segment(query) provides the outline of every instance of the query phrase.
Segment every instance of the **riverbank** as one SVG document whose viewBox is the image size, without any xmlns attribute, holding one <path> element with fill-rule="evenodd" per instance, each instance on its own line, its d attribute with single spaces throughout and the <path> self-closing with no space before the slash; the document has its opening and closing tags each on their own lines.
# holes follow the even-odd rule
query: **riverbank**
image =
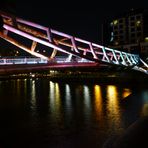
<svg viewBox="0 0 148 148">
<path fill-rule="evenodd" d="M 94 83 L 92 82 L 108 83 L 112 84 L 117 83 L 127 84 L 146 85 L 148 81 L 148 77 L 146 74 L 136 71 L 132 71 L 127 69 L 125 70 L 121 70 L 115 71 L 108 69 L 99 69 L 101 70 L 96 70 L 84 71 L 86 70 L 80 71 L 73 71 L 69 70 L 65 71 L 44 71 L 40 72 L 28 73 L 4 75 L 0 75 L 0 80 L 4 80 L 19 79 L 36 79 L 40 78 L 43 79 L 45 78 L 55 82 L 85 82 L 83 83 L 88 82 Z"/>
</svg>

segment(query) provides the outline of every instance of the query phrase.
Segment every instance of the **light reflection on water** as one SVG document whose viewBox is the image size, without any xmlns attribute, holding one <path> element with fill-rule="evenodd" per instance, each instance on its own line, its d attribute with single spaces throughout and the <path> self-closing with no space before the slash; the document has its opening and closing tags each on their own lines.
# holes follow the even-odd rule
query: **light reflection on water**
<svg viewBox="0 0 148 148">
<path fill-rule="evenodd" d="M 65 84 L 65 93 L 64 91 L 65 95 L 65 99 L 66 109 L 67 118 L 68 117 L 69 119 L 72 113 L 72 102 L 71 98 L 72 100 L 71 91 L 69 84 Z"/>
<path fill-rule="evenodd" d="M 49 101 L 49 105 L 51 114 L 51 118 L 54 122 L 58 122 L 55 120 L 59 120 L 60 118 L 61 113 L 60 111 L 61 105 L 61 101 L 60 94 L 59 85 L 58 83 L 54 83 L 50 81 L 49 84 L 49 88 L 50 92 L 48 97 Z"/>
<path fill-rule="evenodd" d="M 120 126 L 121 128 L 121 113 L 119 107 L 119 99 L 121 98 L 118 98 L 118 94 L 117 87 L 113 85 L 108 85 L 107 88 L 107 115 L 109 122 L 110 120 L 110 125 L 112 129 L 110 130 L 117 130 Z"/>
<path fill-rule="evenodd" d="M 84 111 L 85 117 L 89 120 L 91 116 L 91 108 L 92 110 L 91 105 L 91 100 L 90 91 L 88 86 L 84 85 L 83 88 L 83 96 L 81 97 L 84 97 Z"/>
<path fill-rule="evenodd" d="M 16 111 L 11 113 L 11 116 L 13 119 L 14 124 L 21 126 L 20 119 L 23 120 L 23 127 L 29 128 L 30 135 L 34 135 L 34 131 L 41 135 L 46 135 L 39 138 L 44 138 L 51 144 L 51 141 L 47 139 L 52 136 L 53 145 L 55 146 L 60 141 L 60 145 L 64 146 L 71 143 L 75 147 L 83 147 L 88 146 L 99 147 L 103 143 L 105 138 L 112 132 L 116 133 L 120 133 L 120 129 L 124 129 L 129 121 L 130 124 L 132 117 L 134 122 L 135 117 L 148 114 L 148 89 L 140 93 L 141 100 L 132 97 L 133 92 L 133 88 L 115 85 L 107 85 L 94 83 L 94 84 L 89 83 L 87 84 L 79 83 L 81 84 L 73 83 L 69 82 L 69 83 L 54 82 L 44 79 L 40 79 L 36 80 L 30 79 L 31 80 L 23 79 L 25 80 L 20 80 L 0 81 L 0 114 L 5 114 L 6 110 L 10 108 Z M 14 134 L 21 131 L 19 127 L 17 130 L 17 126 L 12 126 L 14 130 Z M 16 114 L 24 114 L 20 118 L 17 118 L 16 119 Z M 65 144 L 61 139 L 66 138 L 67 143 Z M 21 136 L 25 139 L 25 135 L 23 131 Z M 85 137 L 85 143 L 82 143 L 81 138 L 84 140 Z M 133 114 L 128 118 L 126 117 L 133 112 Z M 31 119 L 27 117 L 29 113 Z M 34 125 L 34 121 L 37 126 L 32 126 Z M 9 131 L 7 131 L 7 135 L 9 135 Z M 35 139 L 36 143 L 39 141 Z M 134 106 L 134 112 L 132 111 Z M 94 140 L 98 139 L 97 142 Z"/>
<path fill-rule="evenodd" d="M 94 97 L 95 101 L 94 104 L 96 115 L 96 119 L 97 117 L 100 121 L 102 119 L 103 113 L 103 103 L 102 96 L 101 87 L 99 85 L 95 85 L 94 88 Z"/>
<path fill-rule="evenodd" d="M 35 81 L 34 80 L 30 80 L 31 90 L 30 89 L 31 97 L 31 108 L 32 112 L 36 112 L 36 107 L 37 109 L 36 104 L 36 92 Z"/>
<path fill-rule="evenodd" d="M 71 105 L 71 90 L 69 85 L 67 83 L 65 86 L 65 95 L 67 110 L 68 108 L 69 112 L 72 106 Z"/>
</svg>

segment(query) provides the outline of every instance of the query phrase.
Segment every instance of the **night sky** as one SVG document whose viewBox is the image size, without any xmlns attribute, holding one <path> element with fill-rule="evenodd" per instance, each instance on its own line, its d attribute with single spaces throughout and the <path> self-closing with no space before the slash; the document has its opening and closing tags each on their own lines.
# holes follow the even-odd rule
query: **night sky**
<svg viewBox="0 0 148 148">
<path fill-rule="evenodd" d="M 123 0 L 125 1 L 117 0 L 119 1 L 115 0 L 89 1 L 91 0 L 79 1 L 70 0 L 67 2 L 68 1 L 56 0 L 39 0 L 35 1 L 29 0 L 2 0 L 0 5 L 1 9 L 5 10 L 27 20 L 33 21 L 40 24 L 45 26 L 49 26 L 52 28 L 65 33 L 70 34 L 74 36 L 94 42 L 99 43 L 101 43 L 101 25 L 105 21 L 110 19 L 121 13 L 127 11 L 132 8 L 136 9 L 137 8 L 142 8 L 146 9 L 148 8 L 148 4 L 147 0 L 142 0 L 138 1 L 134 0 Z"/>
</svg>

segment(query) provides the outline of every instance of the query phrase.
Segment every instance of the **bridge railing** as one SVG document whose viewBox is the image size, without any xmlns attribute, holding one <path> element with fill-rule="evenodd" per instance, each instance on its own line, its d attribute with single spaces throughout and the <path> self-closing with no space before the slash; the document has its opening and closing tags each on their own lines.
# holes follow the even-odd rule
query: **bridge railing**
<svg viewBox="0 0 148 148">
<path fill-rule="evenodd" d="M 0 65 L 4 65 L 19 64 L 42 64 L 45 63 L 43 64 L 48 63 L 48 60 L 39 58 L 1 58 L 0 61 Z"/>
<path fill-rule="evenodd" d="M 67 58 L 68 57 L 57 57 L 51 60 L 50 61 L 45 59 L 39 58 L 27 58 L 29 57 L 25 58 L 11 58 L 13 57 L 9 58 L 8 57 L 6 58 L 0 58 L 0 65 L 11 65 L 15 64 L 13 65 L 18 64 L 40 64 L 55 63 L 82 63 L 80 62 L 87 63 L 92 63 L 95 61 L 92 61 L 85 59 L 82 61 L 82 59 L 80 58 L 73 59 L 72 61 L 68 61 Z"/>
</svg>

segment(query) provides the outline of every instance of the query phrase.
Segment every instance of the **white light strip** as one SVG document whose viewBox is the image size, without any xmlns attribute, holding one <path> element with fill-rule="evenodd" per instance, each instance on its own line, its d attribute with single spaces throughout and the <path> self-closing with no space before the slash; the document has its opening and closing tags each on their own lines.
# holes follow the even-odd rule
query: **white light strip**
<svg viewBox="0 0 148 148">
<path fill-rule="evenodd" d="M 65 53 L 69 54 L 70 52 L 64 50 L 60 48 L 59 47 L 52 44 L 48 42 L 35 37 L 24 32 L 16 29 L 12 27 L 5 24 L 4 23 L 4 28 L 10 31 L 22 36 L 34 41 L 35 41 L 44 45 L 58 50 Z"/>
<path fill-rule="evenodd" d="M 148 64 L 145 62 L 140 58 L 140 60 L 144 65 L 145 66 L 148 68 Z"/>
</svg>

